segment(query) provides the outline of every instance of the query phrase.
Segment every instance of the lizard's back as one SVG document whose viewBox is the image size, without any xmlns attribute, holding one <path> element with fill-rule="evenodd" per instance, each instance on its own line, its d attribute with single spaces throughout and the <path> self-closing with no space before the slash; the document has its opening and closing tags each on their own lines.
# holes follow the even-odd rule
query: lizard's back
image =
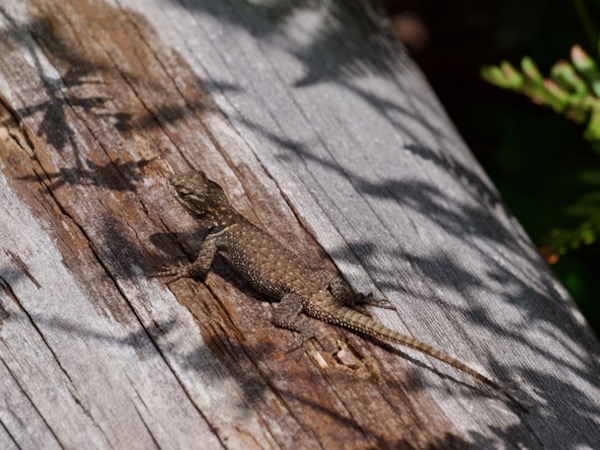
<svg viewBox="0 0 600 450">
<path fill-rule="evenodd" d="M 265 232 L 244 219 L 236 224 L 231 225 L 219 233 L 217 241 L 218 251 L 237 272 L 256 289 L 280 300 L 285 294 L 293 292 L 303 296 L 310 296 L 322 280 L 322 273 L 312 269 L 303 262 L 300 257 Z"/>
</svg>

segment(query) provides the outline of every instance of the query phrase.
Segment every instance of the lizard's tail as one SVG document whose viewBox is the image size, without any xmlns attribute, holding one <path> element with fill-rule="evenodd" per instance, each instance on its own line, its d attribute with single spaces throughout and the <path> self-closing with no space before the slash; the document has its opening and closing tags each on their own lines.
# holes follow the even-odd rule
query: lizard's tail
<svg viewBox="0 0 600 450">
<path fill-rule="evenodd" d="M 439 360 L 471 376 L 478 381 L 498 391 L 525 410 L 527 409 L 500 385 L 486 376 L 471 368 L 462 362 L 435 348 L 423 342 L 390 329 L 375 320 L 348 307 L 336 304 L 322 305 L 308 312 L 308 314 L 325 322 L 340 326 L 377 339 L 410 347 Z"/>
</svg>

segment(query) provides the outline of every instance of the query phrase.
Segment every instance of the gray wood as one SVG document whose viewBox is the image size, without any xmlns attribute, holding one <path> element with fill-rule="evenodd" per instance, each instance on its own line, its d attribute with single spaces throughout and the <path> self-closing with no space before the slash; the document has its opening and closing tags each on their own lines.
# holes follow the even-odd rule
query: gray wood
<svg viewBox="0 0 600 450">
<path fill-rule="evenodd" d="M 0 443 L 1 448 L 598 448 L 600 444 L 600 353 L 598 343 L 565 290 L 547 268 L 451 124 L 418 70 L 377 19 L 360 1 L 127 0 L 111 1 L 71 0 L 0 1 Z M 166 178 L 189 167 L 200 168 L 225 187 L 232 201 L 244 214 L 319 267 L 337 266 L 357 289 L 383 295 L 395 304 L 397 311 L 372 311 L 384 324 L 437 346 L 501 382 L 529 407 L 524 413 L 464 375 L 413 351 L 387 347 L 323 324 L 317 339 L 291 355 L 286 350 L 294 335 L 270 325 L 272 306 L 241 283 L 219 262 L 205 281 L 181 280 L 170 284 L 148 277 L 158 264 L 193 256 L 198 247 L 193 223 L 163 188 Z"/>
</svg>

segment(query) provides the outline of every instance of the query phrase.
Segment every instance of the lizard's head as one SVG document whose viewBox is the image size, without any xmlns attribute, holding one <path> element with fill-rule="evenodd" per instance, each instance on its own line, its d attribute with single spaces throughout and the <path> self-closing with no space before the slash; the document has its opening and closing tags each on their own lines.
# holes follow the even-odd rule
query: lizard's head
<svg viewBox="0 0 600 450">
<path fill-rule="evenodd" d="M 168 188 L 171 193 L 188 211 L 192 216 L 198 219 L 211 219 L 215 221 L 215 225 L 225 225 L 233 210 L 222 188 L 216 183 L 208 179 L 203 172 L 192 170 L 176 176 L 172 178 L 169 182 Z"/>
</svg>

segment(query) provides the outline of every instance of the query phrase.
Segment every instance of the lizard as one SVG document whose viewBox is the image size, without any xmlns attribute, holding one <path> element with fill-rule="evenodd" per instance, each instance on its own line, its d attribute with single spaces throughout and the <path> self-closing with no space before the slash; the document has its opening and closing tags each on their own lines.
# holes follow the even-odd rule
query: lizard
<svg viewBox="0 0 600 450">
<path fill-rule="evenodd" d="M 367 305 L 392 308 L 389 302 L 355 291 L 341 275 L 333 270 L 313 269 L 294 252 L 248 220 L 232 206 L 221 186 L 208 178 L 203 171 L 190 170 L 169 180 L 167 187 L 172 195 L 200 225 L 207 234 L 201 245 L 197 258 L 191 263 L 166 267 L 153 275 L 160 277 L 173 277 L 171 282 L 184 277 L 205 278 L 217 253 L 247 282 L 257 291 L 279 301 L 273 312 L 273 322 L 275 326 L 300 333 L 297 337 L 302 343 L 315 336 L 309 322 L 311 318 L 342 327 L 379 341 L 407 346 L 439 360 L 469 375 L 478 381 L 496 390 L 524 409 L 518 401 L 496 382 L 448 354 L 421 341 L 393 330 L 378 322 L 362 309 Z"/>
</svg>

